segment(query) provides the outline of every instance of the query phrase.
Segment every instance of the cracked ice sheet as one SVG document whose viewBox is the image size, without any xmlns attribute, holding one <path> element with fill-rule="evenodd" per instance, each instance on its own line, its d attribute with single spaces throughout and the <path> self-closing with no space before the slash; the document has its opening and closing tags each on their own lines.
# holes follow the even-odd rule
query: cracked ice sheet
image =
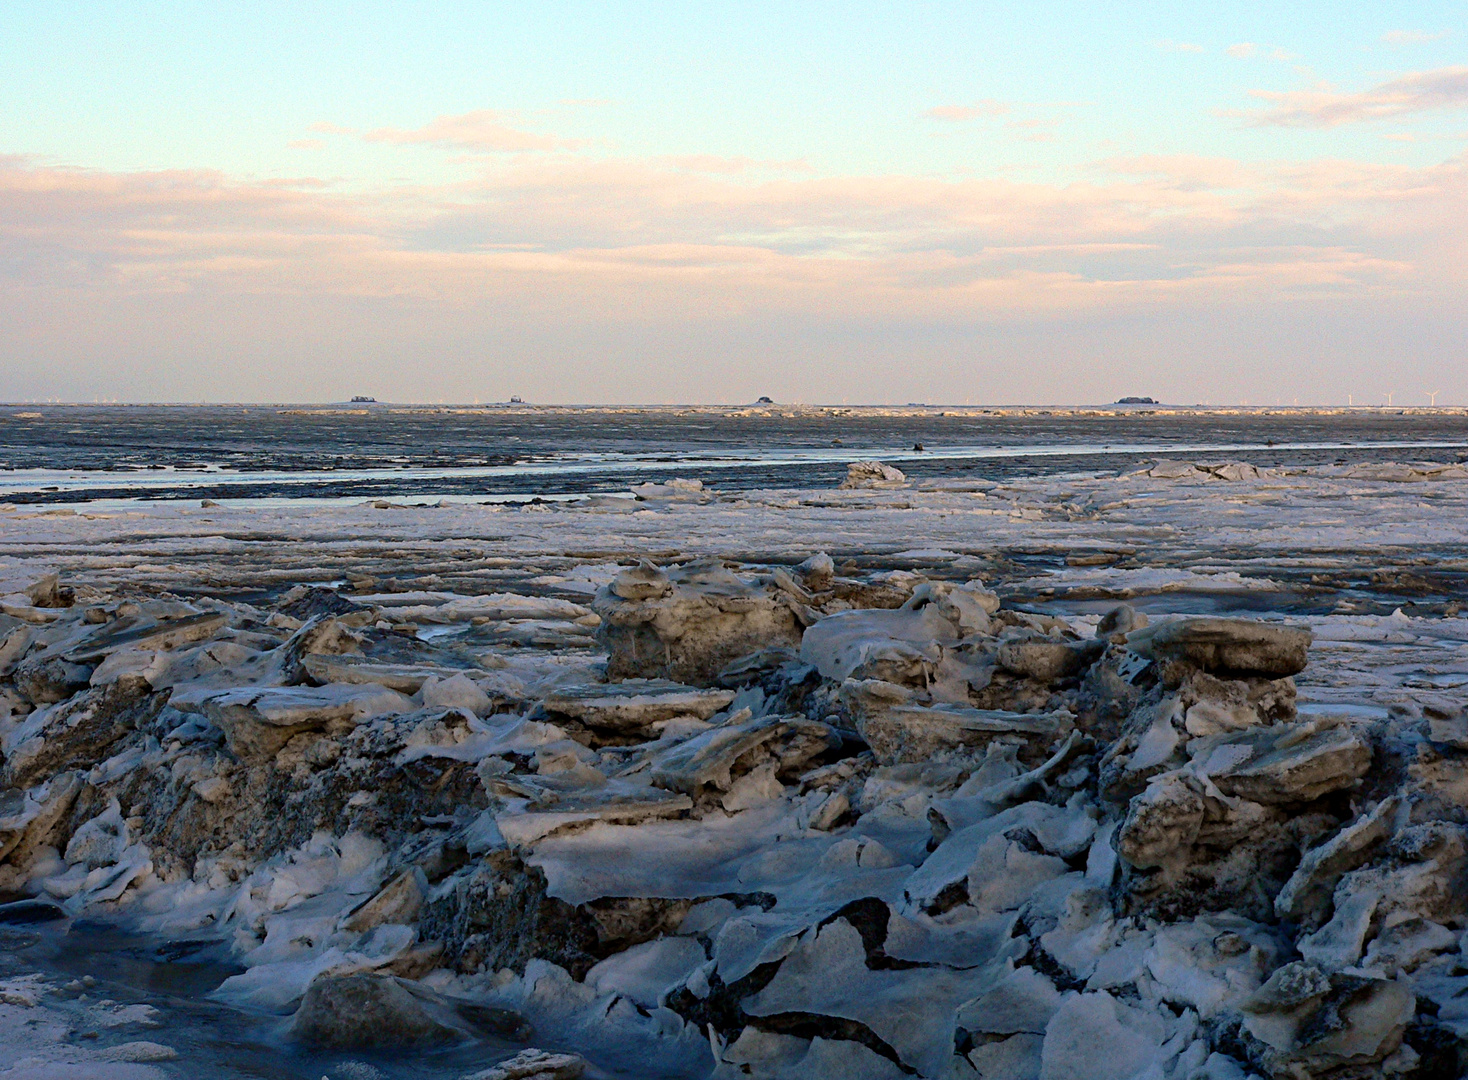
<svg viewBox="0 0 1468 1080">
<path fill-rule="evenodd" d="M 138 1026 L 152 1027 L 151 1016 L 107 1000 L 56 996 L 57 986 L 39 974 L 0 979 L 0 1053 L 0 1080 L 166 1080 L 177 1073 L 145 1062 L 169 1059 L 170 1047 L 139 1037 Z M 77 1040 L 76 1032 L 127 1028 L 118 1039 L 119 1045 L 107 1045 L 113 1039 Z M 175 1035 L 168 1033 L 157 1037 L 173 1041 Z"/>
<path fill-rule="evenodd" d="M 870 896 L 896 901 L 912 864 L 868 868 L 822 858 L 849 835 L 836 836 L 803 830 L 789 802 L 781 800 L 725 817 L 714 813 L 700 821 L 654 821 L 631 826 L 598 822 L 583 831 L 539 840 L 525 861 L 545 871 L 549 895 L 575 905 L 603 897 L 699 898 L 735 893 L 767 892 L 776 896 L 779 910 L 821 908 L 833 911 L 852 900 Z M 860 835 L 860 824 L 849 836 Z"/>
<path fill-rule="evenodd" d="M 499 980 L 484 992 L 483 1001 L 534 1018 L 536 1037 L 543 1045 L 574 1047 L 595 1059 L 599 1066 L 625 1076 L 645 1077 L 649 1080 L 675 1080 L 706 1076 L 713 1064 L 707 1034 L 664 1007 L 640 1008 L 632 999 L 575 980 L 563 969 L 540 959 L 528 961 L 522 976 Z"/>
<path fill-rule="evenodd" d="M 1309 625 L 1315 635 L 1308 668 L 1295 678 L 1299 687 L 1302 714 L 1339 712 L 1383 716 L 1393 705 L 1413 710 L 1442 696 L 1450 707 L 1468 684 L 1468 619 L 1407 616 L 1399 609 L 1391 615 L 1335 615 L 1310 617 L 1298 620 Z"/>
<path fill-rule="evenodd" d="M 1046 575 L 1014 583 L 1020 589 L 1035 590 L 1043 589 L 1065 592 L 1081 590 L 1099 590 L 1118 597 L 1173 592 L 1274 592 L 1287 591 L 1287 586 L 1266 577 L 1248 577 L 1234 571 L 1199 573 L 1194 570 L 1109 568 L 1068 568 L 1054 571 Z"/>
<path fill-rule="evenodd" d="M 0 1006 L 0 1041 L 7 1049 L 0 1057 L 0 1080 L 169 1080 L 170 1074 L 155 1066 L 110 1058 L 107 1050 L 92 1050 L 72 1045 L 67 1041 L 72 1029 L 67 1024 L 69 1017 L 47 1017 L 49 1024 L 36 1017 L 11 1019 L 11 1008 Z M 132 1047 L 125 1045 L 120 1048 L 107 1048 L 115 1054 L 127 1052 Z"/>
<path fill-rule="evenodd" d="M 645 553 L 736 554 L 741 548 L 765 554 L 805 555 L 815 550 L 874 553 L 912 551 L 917 537 L 927 552 L 986 552 L 998 547 L 1057 553 L 1117 545 L 1136 547 L 1149 563 L 1215 567 L 1221 572 L 1279 565 L 1374 568 L 1423 556 L 1461 560 L 1468 551 L 1468 481 L 1448 480 L 1406 484 L 1330 475 L 1331 469 L 1304 469 L 1287 476 L 1237 482 L 1177 482 L 1150 478 L 1074 475 L 1025 478 L 982 493 L 915 489 L 883 493 L 775 489 L 728 493 L 708 505 L 673 503 L 628 514 L 574 507 L 527 514 L 504 506 L 453 505 L 377 510 L 369 504 L 202 508 L 173 504 L 141 504 L 120 512 L 87 508 L 62 516 L 24 511 L 6 512 L 0 554 L 8 568 L 58 569 L 68 580 L 199 588 L 224 578 L 265 587 L 304 580 L 336 581 L 349 571 L 391 574 L 407 565 L 432 563 L 469 575 L 483 573 L 474 558 L 566 558 L 566 553 L 584 553 L 587 566 Z"/>
<path fill-rule="evenodd" d="M 789 1012 L 809 1012 L 852 1020 L 867 1026 L 898 1053 L 903 1062 L 926 1076 L 939 1077 L 952 1058 L 955 1015 L 958 1007 L 995 985 L 1010 969 L 1003 963 L 961 970 L 933 967 L 870 971 L 860 933 L 843 918 L 804 933 L 771 982 L 759 993 L 744 1002 L 744 1008 L 751 1016 L 771 1016 Z"/>
</svg>

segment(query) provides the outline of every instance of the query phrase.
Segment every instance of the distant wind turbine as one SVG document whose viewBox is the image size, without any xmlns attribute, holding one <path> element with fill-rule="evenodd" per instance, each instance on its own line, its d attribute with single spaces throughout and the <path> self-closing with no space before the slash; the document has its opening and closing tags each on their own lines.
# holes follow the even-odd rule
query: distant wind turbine
<svg viewBox="0 0 1468 1080">
<path fill-rule="evenodd" d="M 1433 391 L 1423 391 L 1430 399 L 1431 406 L 1435 407 L 1435 397 L 1442 391 L 1438 390 Z"/>
</svg>

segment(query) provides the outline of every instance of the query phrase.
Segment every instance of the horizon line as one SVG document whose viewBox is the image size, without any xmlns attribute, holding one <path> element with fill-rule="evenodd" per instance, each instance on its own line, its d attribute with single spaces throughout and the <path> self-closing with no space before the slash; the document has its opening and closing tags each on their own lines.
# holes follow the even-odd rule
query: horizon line
<svg viewBox="0 0 1468 1080">
<path fill-rule="evenodd" d="M 378 409 L 528 410 L 547 409 L 574 410 L 654 410 L 795 409 L 818 410 L 960 410 L 967 411 L 1028 409 L 1070 411 L 1105 409 L 1130 410 L 1296 412 L 1300 411 L 1423 412 L 1451 413 L 1468 411 L 1468 405 L 1436 404 L 1407 404 L 1307 403 L 1293 404 L 1129 402 L 1121 401 L 1085 403 L 1001 403 L 967 404 L 946 402 L 866 403 L 779 401 L 680 403 L 555 402 L 499 401 L 483 402 L 373 401 L 125 400 L 97 401 L 45 399 L 0 400 L 0 408 L 262 408 L 310 410 L 351 408 L 363 411 Z"/>
</svg>

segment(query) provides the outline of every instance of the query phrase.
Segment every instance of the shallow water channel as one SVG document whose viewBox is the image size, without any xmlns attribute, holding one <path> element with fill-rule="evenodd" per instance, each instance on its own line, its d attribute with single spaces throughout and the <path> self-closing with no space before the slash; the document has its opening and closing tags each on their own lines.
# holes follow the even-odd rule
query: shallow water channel
<svg viewBox="0 0 1468 1080">
<path fill-rule="evenodd" d="M 52 990 L 42 999 L 54 1021 L 59 1013 L 71 1022 L 67 1041 L 88 1052 L 104 1055 L 108 1047 L 141 1040 L 160 1043 L 177 1050 L 178 1059 L 154 1064 L 168 1074 L 200 1080 L 450 1080 L 513 1056 L 521 1047 L 494 1040 L 444 1048 L 378 1052 L 361 1051 L 316 1053 L 286 1041 L 282 1017 L 250 1015 L 212 1001 L 206 996 L 228 977 L 244 970 L 227 958 L 227 947 L 221 943 L 167 942 L 123 931 L 97 921 L 80 919 L 37 923 L 0 923 L 0 981 L 39 973 Z"/>
</svg>

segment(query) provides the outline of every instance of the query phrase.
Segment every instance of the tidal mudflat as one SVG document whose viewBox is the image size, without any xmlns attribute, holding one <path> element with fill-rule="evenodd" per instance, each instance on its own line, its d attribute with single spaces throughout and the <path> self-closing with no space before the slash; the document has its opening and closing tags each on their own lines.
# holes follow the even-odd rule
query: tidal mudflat
<svg viewBox="0 0 1468 1080">
<path fill-rule="evenodd" d="M 717 473 L 672 463 L 551 499 L 443 499 L 431 484 L 391 496 L 209 500 L 111 493 L 0 505 L 0 1077 L 301 1077 L 682 1077 L 1171 1080 L 1459 1075 L 1468 1028 L 1468 713 L 1468 473 L 1447 429 L 1423 452 L 1322 448 L 1363 438 L 1320 435 L 1312 452 L 1158 453 L 1010 469 L 855 459 Z M 54 457 L 20 464 L 61 473 L 87 464 Z"/>
</svg>

